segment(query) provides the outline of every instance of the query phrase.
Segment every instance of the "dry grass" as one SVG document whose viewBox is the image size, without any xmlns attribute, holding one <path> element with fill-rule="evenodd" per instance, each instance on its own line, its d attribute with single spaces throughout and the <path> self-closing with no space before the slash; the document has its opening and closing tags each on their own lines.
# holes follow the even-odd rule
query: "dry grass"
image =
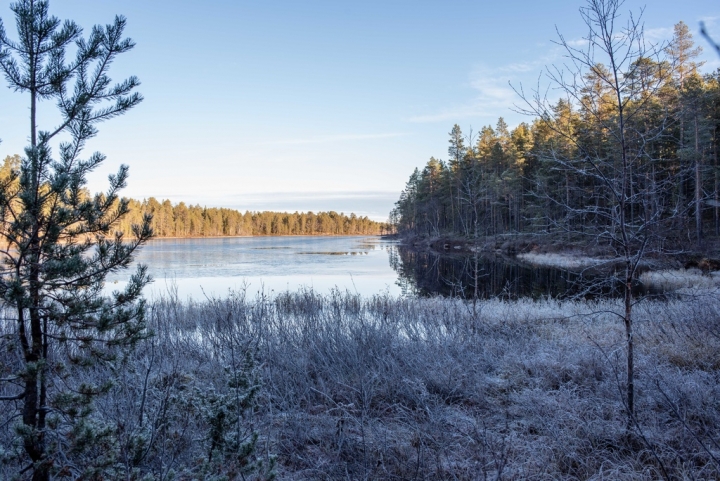
<svg viewBox="0 0 720 481">
<path fill-rule="evenodd" d="M 222 368 L 231 364 L 231 352 L 252 350 L 262 384 L 256 409 L 244 422 L 260 433 L 259 453 L 277 455 L 277 477 L 290 480 L 585 479 L 718 479 L 720 451 L 717 434 L 720 423 L 720 303 L 715 295 L 663 302 L 645 302 L 637 305 L 637 427 L 627 432 L 623 402 L 624 337 L 616 301 L 580 302 L 490 300 L 476 305 L 450 299 L 364 298 L 339 291 L 325 297 L 309 290 L 250 299 L 239 293 L 202 303 L 182 303 L 173 298 L 161 300 L 151 308 L 155 339 L 135 352 L 127 370 L 117 375 L 116 390 L 98 404 L 97 416 L 124 427 L 117 440 L 124 447 L 140 435 L 154 443 L 136 465 L 125 459 L 126 470 L 160 479 L 193 464 L 204 448 L 203 423 L 193 412 L 190 393 L 211 389 L 222 391 Z M 9 430 L 0 437 L 0 446 L 11 436 Z M 142 397 L 145 423 L 139 423 Z"/>
</svg>

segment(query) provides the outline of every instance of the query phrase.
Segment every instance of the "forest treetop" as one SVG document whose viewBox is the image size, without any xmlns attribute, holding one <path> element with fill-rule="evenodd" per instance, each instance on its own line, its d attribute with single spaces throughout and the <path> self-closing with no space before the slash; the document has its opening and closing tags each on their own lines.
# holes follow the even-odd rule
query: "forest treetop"
<svg viewBox="0 0 720 481">
<path fill-rule="evenodd" d="M 540 110 L 535 110 L 535 117 L 511 129 L 501 117 L 495 126 L 485 126 L 477 133 L 465 134 L 459 125 L 454 125 L 449 135 L 448 160 L 432 159 L 412 173 L 391 214 L 391 219 L 400 233 L 425 236 L 459 235 L 468 237 L 524 233 L 552 233 L 578 239 L 588 226 L 602 227 L 611 221 L 598 215 L 598 208 L 608 204 L 601 197 L 602 178 L 590 175 L 593 168 L 590 158 L 600 159 L 608 172 L 617 168 L 618 153 L 613 144 L 612 129 L 617 117 L 613 94 L 606 81 L 610 72 L 607 65 L 598 62 L 574 78 L 565 78 L 578 86 L 575 98 L 564 97 Z M 654 172 L 655 196 L 652 201 L 657 212 L 673 218 L 672 229 L 666 233 L 678 241 L 698 243 L 706 236 L 720 234 L 720 165 L 718 160 L 720 113 L 720 71 L 702 75 L 697 60 L 701 49 L 696 46 L 686 24 L 675 24 L 673 39 L 659 52 L 658 58 L 638 57 L 625 66 L 620 78 L 628 132 L 633 135 L 630 141 L 638 156 L 628 188 L 641 185 L 643 181 L 639 176 L 647 167 Z M 644 207 L 642 199 L 634 198 L 634 206 L 627 211 L 632 219 L 638 219 Z"/>
</svg>

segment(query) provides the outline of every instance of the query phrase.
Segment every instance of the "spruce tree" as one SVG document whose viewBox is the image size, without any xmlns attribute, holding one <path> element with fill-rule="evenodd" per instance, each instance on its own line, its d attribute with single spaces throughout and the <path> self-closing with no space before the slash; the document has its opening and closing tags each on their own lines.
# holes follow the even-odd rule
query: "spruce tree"
<svg viewBox="0 0 720 481">
<path fill-rule="evenodd" d="M 133 48 L 133 41 L 123 37 L 125 18 L 118 16 L 106 27 L 95 26 L 85 39 L 81 28 L 72 21 L 62 22 L 49 14 L 47 0 L 21 0 L 11 5 L 18 31 L 17 42 L 9 38 L 0 22 L 0 66 L 11 89 L 29 96 L 29 143 L 18 167 L 0 181 L 0 297 L 4 303 L 5 331 L 11 333 L 18 356 L 13 375 L 0 380 L 1 401 L 18 414 L 17 441 L 26 458 L 24 472 L 32 472 L 32 480 L 47 480 L 56 475 L 75 478 L 102 477 L 101 471 L 113 463 L 112 430 L 94 421 L 91 400 L 109 388 L 100 375 L 94 380 L 76 374 L 91 367 L 107 369 L 124 349 L 146 336 L 145 307 L 140 293 L 149 280 L 144 267 L 139 267 L 124 290 L 105 295 L 103 282 L 109 273 L 129 267 L 135 252 L 152 234 L 149 215 L 133 231 L 134 237 L 127 241 L 114 227 L 128 212 L 128 203 L 117 194 L 125 186 L 129 168 L 123 165 L 110 179 L 106 193 L 90 196 L 86 188 L 87 175 L 101 164 L 105 157 L 97 151 L 83 158 L 85 143 L 97 134 L 96 124 L 124 113 L 143 100 L 135 90 L 139 83 L 135 76 L 113 85 L 107 71 L 117 56 Z M 39 108 L 48 101 L 55 103 L 62 120 L 45 131 L 38 126 Z M 75 58 L 66 60 L 70 50 Z"/>
</svg>

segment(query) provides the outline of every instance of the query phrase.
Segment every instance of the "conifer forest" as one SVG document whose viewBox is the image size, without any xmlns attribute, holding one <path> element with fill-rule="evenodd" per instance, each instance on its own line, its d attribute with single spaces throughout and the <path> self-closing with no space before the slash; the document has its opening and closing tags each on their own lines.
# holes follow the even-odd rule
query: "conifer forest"
<svg viewBox="0 0 720 481">
<path fill-rule="evenodd" d="M 456 124 L 449 133 L 448 160 L 430 159 L 424 167 L 413 172 L 391 215 L 400 233 L 430 237 L 449 233 L 470 238 L 523 233 L 560 233 L 570 240 L 587 239 L 588 234 L 598 234 L 598 243 L 607 242 L 619 223 L 617 192 L 624 192 L 623 215 L 635 227 L 643 226 L 649 239 L 681 245 L 701 245 L 705 237 L 716 238 L 720 232 L 720 166 L 717 153 L 720 148 L 720 73 L 699 74 L 696 58 L 700 50 L 689 33 L 686 23 L 676 23 L 672 41 L 661 50 L 614 51 L 615 57 L 602 59 L 610 64 L 596 63 L 586 53 L 569 46 L 569 53 L 586 68 L 570 73 L 549 69 L 550 84 L 562 92 L 558 99 L 541 98 L 542 92 L 518 91 L 517 109 L 529 114 L 528 120 L 511 130 L 502 118 L 476 132 L 464 131 Z"/>
<path fill-rule="evenodd" d="M 512 128 L 502 119 L 477 131 L 452 126 L 446 160 L 433 158 L 412 173 L 386 223 L 336 212 L 253 212 L 124 197 L 129 167 L 121 163 L 102 192 L 90 192 L 88 179 L 107 159 L 89 147 L 102 146 L 100 127 L 120 116 L 141 116 L 140 80 L 132 75 L 113 81 L 109 75 L 136 45 L 125 33 L 129 20 L 122 15 L 90 29 L 52 15 L 49 0 L 17 0 L 0 13 L 0 66 L 6 95 L 23 95 L 28 144 L 23 153 L 6 157 L 0 176 L 0 479 L 23 481 L 80 480 L 170 481 L 293 480 L 717 480 L 720 472 L 720 71 L 706 73 L 699 59 L 701 45 L 686 23 L 676 22 L 671 40 L 655 44 L 645 39 L 641 13 L 625 13 L 623 0 L 585 0 L 578 12 L 587 34 L 580 42 L 557 35 L 565 63 L 548 66 L 536 87 L 512 85 L 518 98 L 513 108 L 528 120 Z M 372 258 L 376 243 L 386 243 L 390 268 L 410 274 L 395 284 L 408 287 L 413 270 L 425 269 L 445 291 L 362 294 L 355 288 L 256 290 L 245 287 L 183 299 L 171 284 L 162 294 L 145 297 L 153 272 L 136 257 L 157 244 L 184 244 L 201 251 L 201 260 L 187 267 L 193 273 L 213 262 L 202 244 L 246 239 L 147 242 L 156 237 L 292 236 L 377 236 L 353 251 L 301 251 L 303 261 L 326 269 L 330 255 L 344 264 Z M 520 295 L 492 272 L 525 272 L 532 282 L 540 265 L 551 266 L 551 289 Z M 268 238 L 261 258 L 288 273 L 295 251 Z M 444 274 L 443 259 L 462 264 L 464 277 L 451 282 Z M 343 135 L 342 139 L 400 138 L 394 133 Z M 710 34 L 703 45 L 720 51 Z"/>
<path fill-rule="evenodd" d="M 119 229 L 127 235 L 131 235 L 133 226 L 145 214 L 153 215 L 151 225 L 156 237 L 264 236 L 271 235 L 378 235 L 390 233 L 390 225 L 370 220 L 367 216 L 347 215 L 333 211 L 315 213 L 311 212 L 293 213 L 269 212 L 240 212 L 234 209 L 201 207 L 197 205 L 188 206 L 181 202 L 173 206 L 168 200 L 160 202 L 153 198 L 142 201 L 129 200 L 130 213 L 118 225 Z"/>
</svg>

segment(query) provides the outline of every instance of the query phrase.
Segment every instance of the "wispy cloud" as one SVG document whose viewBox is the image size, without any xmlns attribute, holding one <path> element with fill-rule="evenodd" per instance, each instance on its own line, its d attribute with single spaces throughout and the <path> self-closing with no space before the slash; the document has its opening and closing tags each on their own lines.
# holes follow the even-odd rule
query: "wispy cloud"
<svg viewBox="0 0 720 481">
<path fill-rule="evenodd" d="M 235 194 L 230 198 L 243 201 L 267 201 L 269 198 L 275 201 L 296 200 L 300 199 L 305 200 L 355 199 L 360 198 L 366 199 L 387 198 L 389 197 L 395 199 L 399 193 L 392 191 L 382 191 L 365 190 L 361 191 L 301 191 L 289 192 L 285 191 L 271 192 L 262 192 Z"/>
<path fill-rule="evenodd" d="M 331 135 L 311 136 L 306 138 L 286 139 L 282 139 L 260 144 L 263 145 L 291 145 L 314 144 L 319 144 L 351 141 L 368 140 L 395 138 L 409 135 L 409 133 L 399 132 L 395 133 L 357 134 L 337 134 Z"/>
<path fill-rule="evenodd" d="M 652 44 L 656 44 L 669 41 L 672 38 L 674 31 L 673 27 L 658 27 L 656 28 L 648 28 L 644 29 L 644 33 L 645 41 Z M 567 46 L 581 51 L 586 50 L 589 45 L 589 42 L 587 38 L 583 37 L 582 38 L 566 39 L 565 42 Z M 622 40 L 624 36 L 620 33 L 616 33 L 615 38 L 618 40 Z"/>
<path fill-rule="evenodd" d="M 409 122 L 422 123 L 462 120 L 473 117 L 485 117 L 494 119 L 508 110 L 517 102 L 518 98 L 510 83 L 519 84 L 522 79 L 531 77 L 540 74 L 544 67 L 554 57 L 544 57 L 529 62 L 513 63 L 493 69 L 483 66 L 477 68 L 471 72 L 468 84 L 475 92 L 472 98 L 464 105 L 457 105 L 434 113 L 414 116 L 409 118 Z"/>
<path fill-rule="evenodd" d="M 519 89 L 524 85 L 535 87 L 539 77 L 548 65 L 555 65 L 562 70 L 567 59 L 563 59 L 567 54 L 560 45 L 555 44 L 542 56 L 530 61 L 518 63 L 512 63 L 493 69 L 483 66 L 477 68 L 470 73 L 469 86 L 475 91 L 464 104 L 450 106 L 435 112 L 417 115 L 407 118 L 409 122 L 422 123 L 460 121 L 472 118 L 496 118 L 510 112 L 520 100 L 513 86 Z M 664 26 L 644 29 L 644 34 L 649 46 L 653 44 L 660 48 L 673 38 L 674 26 Z M 566 40 L 567 47 L 584 51 L 588 46 L 588 40 L 583 37 Z M 703 18 L 708 26 L 720 21 L 720 16 Z M 705 72 L 719 61 L 713 58 L 706 59 Z M 695 30 L 699 27 L 695 24 L 691 29 Z M 699 32 L 696 36 L 696 42 L 699 37 Z"/>
<path fill-rule="evenodd" d="M 666 42 L 672 39 L 674 32 L 674 27 L 658 27 L 656 28 L 649 28 L 644 30 L 644 35 L 646 40 L 655 43 Z"/>
<path fill-rule="evenodd" d="M 568 46 L 573 47 L 571 48 L 583 49 L 587 47 L 589 43 L 587 39 L 585 38 L 577 38 L 579 39 L 575 39 L 567 40 L 566 42 Z"/>
</svg>

